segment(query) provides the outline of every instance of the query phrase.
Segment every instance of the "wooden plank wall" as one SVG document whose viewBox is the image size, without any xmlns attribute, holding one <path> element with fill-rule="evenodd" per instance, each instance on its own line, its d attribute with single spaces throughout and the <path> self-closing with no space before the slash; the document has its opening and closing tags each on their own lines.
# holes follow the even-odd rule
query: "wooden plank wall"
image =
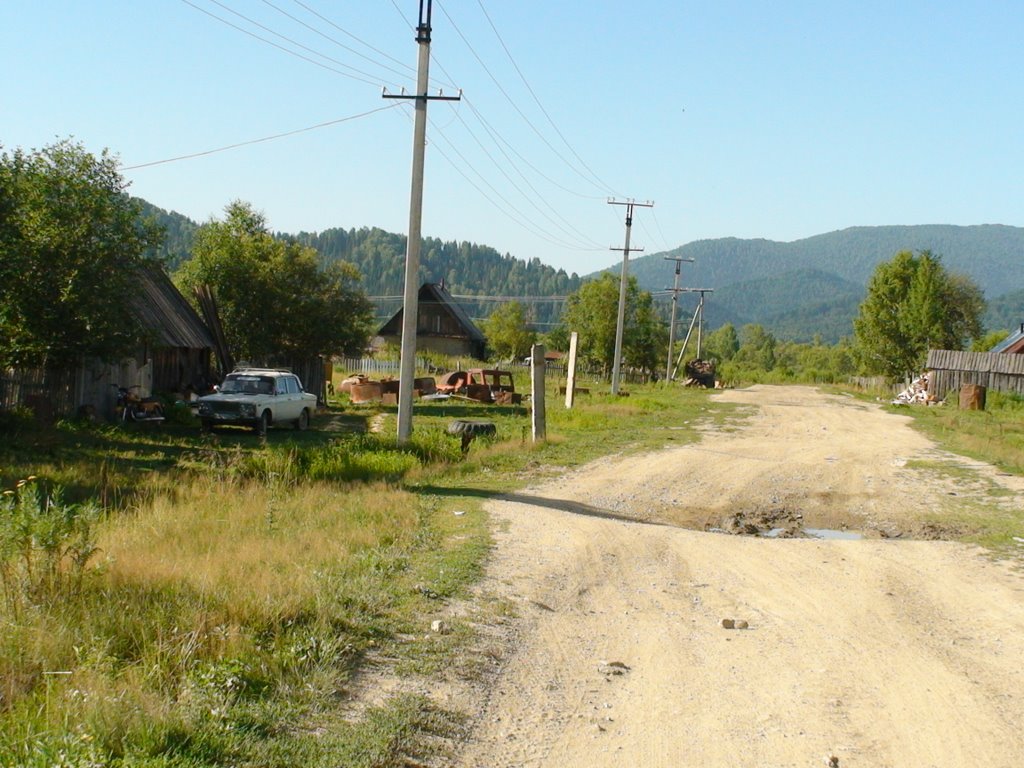
<svg viewBox="0 0 1024 768">
<path fill-rule="evenodd" d="M 1024 395 L 1024 355 L 968 352 L 947 350 L 929 350 L 927 367 L 931 374 L 928 390 L 936 399 L 943 399 L 949 392 L 957 392 L 965 384 L 977 384 L 995 391 L 1016 393 Z"/>
</svg>

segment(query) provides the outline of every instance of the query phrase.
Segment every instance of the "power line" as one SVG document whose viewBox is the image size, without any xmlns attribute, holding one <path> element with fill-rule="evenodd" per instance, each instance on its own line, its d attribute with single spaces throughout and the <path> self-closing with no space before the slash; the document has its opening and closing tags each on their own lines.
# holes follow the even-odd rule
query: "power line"
<svg viewBox="0 0 1024 768">
<path fill-rule="evenodd" d="M 591 175 L 597 181 L 605 188 L 614 192 L 609 185 L 602 180 L 586 163 L 564 136 L 543 105 L 513 57 L 483 4 L 482 0 L 477 0 L 479 6 L 512 65 L 535 102 L 556 133 L 575 158 Z"/>
<path fill-rule="evenodd" d="M 262 0 L 263 3 L 303 27 L 345 50 L 361 58 L 394 74 L 404 77 L 409 76 L 410 72 L 415 72 L 412 68 L 399 62 L 406 70 L 400 71 L 388 65 L 382 63 L 341 42 L 310 25 L 276 5 L 268 0 Z M 303 5 L 308 10 L 345 33 L 344 30 Z M 376 51 L 381 55 L 388 56 L 382 52 Z M 363 45 L 370 46 L 360 41 Z M 346 32 L 357 40 L 354 36 Z"/>
<path fill-rule="evenodd" d="M 551 178 L 519 152 L 501 133 L 488 122 L 468 97 L 463 97 L 470 110 L 478 119 L 496 144 L 500 143 L 505 145 L 513 154 L 539 176 L 554 186 L 576 197 L 593 200 L 605 200 L 605 195 L 591 195 L 578 192 L 563 185 Z"/>
<path fill-rule="evenodd" d="M 380 79 L 372 80 L 350 74 L 285 47 L 233 23 L 197 5 L 189 0 L 180 0 L 185 4 L 206 15 L 238 31 L 297 58 L 301 59 L 321 68 L 354 80 L 375 86 L 380 86 Z M 316 55 L 359 73 L 369 78 L 373 76 L 334 60 L 329 57 L 314 51 Z M 305 47 L 300 44 L 289 41 L 301 47 Z M 237 12 L 230 11 L 240 16 Z M 281 35 L 277 36 L 288 39 Z M 254 22 L 250 22 L 260 26 Z"/>
<path fill-rule="evenodd" d="M 555 208 L 546 203 L 541 195 L 521 171 L 498 144 L 498 147 L 508 161 L 510 165 L 519 175 L 535 196 L 541 199 L 554 214 L 554 216 L 535 202 L 532 198 L 523 191 L 495 159 L 464 120 L 457 115 L 458 119 L 463 125 L 480 148 L 514 189 L 524 196 L 530 204 L 536 211 L 567 236 L 580 238 L 580 243 L 600 249 L 601 245 L 575 227 L 559 214 Z"/>
<path fill-rule="evenodd" d="M 463 171 L 437 142 L 432 145 L 450 165 L 488 201 L 500 212 L 522 228 L 549 243 L 564 248 L 581 251 L 602 250 L 593 248 L 582 248 L 558 239 L 550 233 L 535 229 L 522 221 L 526 216 L 510 201 L 495 188 L 466 158 L 455 145 L 444 133 L 438 131 L 437 135 L 444 140 L 451 149 L 494 195 L 505 203 L 505 206 L 498 205 L 491 196 Z M 515 212 L 520 219 L 510 213 L 509 209 Z"/>
<path fill-rule="evenodd" d="M 459 36 L 498 89 L 514 109 L 545 145 L 575 173 L 587 182 L 607 191 L 613 191 L 599 180 L 596 184 L 594 180 L 589 178 L 573 165 L 565 160 L 564 156 L 552 145 L 511 97 L 494 75 L 452 18 L 443 6 L 439 6 Z"/>
<path fill-rule="evenodd" d="M 209 150 L 125 167 L 121 170 L 134 170 L 213 154 L 245 146 L 269 141 L 342 123 L 369 116 L 375 113 L 394 108 L 396 105 L 392 104 L 354 115 L 326 122 L 269 136 L 237 143 Z"/>
<path fill-rule="evenodd" d="M 309 6 L 299 0 L 293 0 L 296 4 L 342 33 L 381 56 L 402 67 L 410 74 L 414 74 L 416 69 L 366 42 L 340 26 L 330 19 L 324 16 Z"/>
</svg>

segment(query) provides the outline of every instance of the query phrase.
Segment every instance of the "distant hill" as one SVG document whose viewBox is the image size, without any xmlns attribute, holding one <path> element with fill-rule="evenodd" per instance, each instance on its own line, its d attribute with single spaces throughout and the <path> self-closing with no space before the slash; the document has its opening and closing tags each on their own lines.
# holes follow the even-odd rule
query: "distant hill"
<svg viewBox="0 0 1024 768">
<path fill-rule="evenodd" d="M 141 198 L 132 198 L 141 205 L 143 216 L 155 222 L 165 230 L 165 241 L 151 255 L 158 257 L 166 264 L 169 270 L 173 272 L 185 261 L 189 258 L 194 234 L 200 225 L 187 217 L 174 211 L 167 211 L 151 204 Z"/>
<path fill-rule="evenodd" d="M 446 241 L 428 237 L 423 240 L 420 263 L 420 282 L 444 282 L 449 292 L 455 295 L 497 297 L 540 297 L 566 295 L 575 291 L 583 281 L 579 276 L 542 264 L 539 259 L 525 260 L 502 254 L 489 246 L 466 242 Z M 293 239 L 318 251 L 324 265 L 340 260 L 351 262 L 360 269 L 367 292 L 373 296 L 399 296 L 403 290 L 407 236 L 387 232 L 376 228 L 346 229 L 334 228 L 319 233 L 279 234 L 283 238 Z M 524 302 L 532 320 L 545 326 L 559 320 L 562 304 L 550 302 Z M 490 298 L 482 301 L 460 300 L 462 306 L 473 319 L 480 319 L 489 315 L 498 304 Z M 376 303 L 381 317 L 393 314 L 402 305 L 399 299 L 378 299 Z"/>
<path fill-rule="evenodd" d="M 1021 321 L 1011 317 L 1022 307 L 1020 297 L 1013 299 L 1014 292 L 1024 290 L 1024 228 L 999 225 L 958 226 L 928 225 L 916 226 L 856 227 L 787 243 L 766 240 L 729 238 L 696 241 L 668 252 L 648 255 L 631 262 L 630 270 L 646 290 L 662 290 L 671 284 L 674 266 L 663 257 L 676 256 L 695 259 L 695 264 L 683 263 L 683 285 L 716 290 L 707 300 L 708 325 L 715 328 L 717 318 L 736 323 L 759 322 L 782 339 L 808 339 L 819 333 L 828 342 L 852 333 L 852 321 L 874 268 L 901 250 L 929 250 L 941 256 L 948 269 L 969 275 L 981 286 L 993 308 L 986 317 L 989 328 L 1010 327 Z"/>
<path fill-rule="evenodd" d="M 656 253 L 631 260 L 630 271 L 646 290 L 661 291 L 672 284 L 674 265 L 664 259 L 665 255 L 696 259 L 695 264 L 683 263 L 682 285 L 715 289 L 706 299 L 705 323 L 709 330 L 731 321 L 736 326 L 759 322 L 781 339 L 808 341 L 817 335 L 830 344 L 852 333 L 852 322 L 874 267 L 901 250 L 930 250 L 941 256 L 948 269 L 970 275 L 984 290 L 990 306 L 984 320 L 988 329 L 1014 328 L 1024 321 L 1024 228 L 1000 225 L 956 226 L 954 225 L 856 227 L 791 242 L 729 238 L 696 241 L 664 253 Z M 420 281 L 444 281 L 450 292 L 457 295 L 524 297 L 564 296 L 576 290 L 585 278 L 543 264 L 537 259 L 527 261 L 479 244 L 425 238 L 421 258 Z M 359 267 L 367 293 L 375 297 L 380 319 L 389 316 L 401 306 L 397 296 L 402 293 L 406 236 L 366 227 L 358 229 L 333 228 L 318 233 L 276 234 L 317 249 L 325 265 L 342 259 Z M 167 239 L 157 253 L 172 271 L 188 259 L 197 223 L 187 217 L 140 200 L 145 214 L 166 228 Z M 543 331 L 559 319 L 562 303 L 538 301 L 527 305 Z M 485 318 L 497 304 L 492 299 L 462 302 L 471 318 Z M 697 301 L 692 294 L 680 298 L 679 321 L 685 324 Z M 668 318 L 668 298 L 658 301 Z M 618 274 L 617 264 L 608 268 Z"/>
<path fill-rule="evenodd" d="M 539 259 L 525 260 L 501 253 L 488 246 L 466 242 L 444 241 L 429 237 L 424 239 L 421 255 L 420 281 L 443 282 L 452 294 L 494 297 L 528 297 L 563 296 L 575 291 L 583 281 L 579 276 L 542 264 Z M 275 233 L 280 238 L 316 248 L 324 266 L 340 260 L 353 263 L 360 271 L 367 294 L 374 297 L 380 320 L 389 317 L 400 308 L 404 279 L 406 236 L 366 227 L 359 229 L 332 228 L 318 233 Z M 155 252 L 172 272 L 189 258 L 193 239 L 199 224 L 176 212 L 168 212 L 136 197 L 142 207 L 143 215 L 166 229 L 166 240 Z M 535 322 L 545 328 L 559 320 L 561 302 L 528 302 L 527 310 Z M 492 298 L 480 301 L 462 300 L 462 307 L 475 319 L 485 318 L 498 305 Z"/>
</svg>

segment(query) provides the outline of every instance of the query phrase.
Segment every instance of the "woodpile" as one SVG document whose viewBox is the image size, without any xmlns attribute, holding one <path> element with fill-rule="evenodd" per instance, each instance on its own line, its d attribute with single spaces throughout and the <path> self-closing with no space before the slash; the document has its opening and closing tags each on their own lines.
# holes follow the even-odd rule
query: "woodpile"
<svg viewBox="0 0 1024 768">
<path fill-rule="evenodd" d="M 706 360 L 694 359 L 687 362 L 683 368 L 687 378 L 682 382 L 685 387 L 694 387 L 715 388 L 716 384 L 715 379 L 716 371 L 715 362 L 712 360 Z"/>
<path fill-rule="evenodd" d="M 925 372 L 920 376 L 912 381 L 909 387 L 898 394 L 891 402 L 893 404 L 933 404 L 937 401 L 928 393 L 929 372 Z"/>
</svg>

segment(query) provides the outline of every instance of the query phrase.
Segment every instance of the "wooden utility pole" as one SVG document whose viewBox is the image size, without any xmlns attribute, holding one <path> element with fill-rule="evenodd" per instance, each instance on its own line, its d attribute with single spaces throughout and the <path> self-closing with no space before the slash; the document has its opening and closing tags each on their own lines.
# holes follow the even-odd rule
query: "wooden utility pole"
<svg viewBox="0 0 1024 768">
<path fill-rule="evenodd" d="M 383 99 L 414 99 L 415 106 L 412 176 L 406 261 L 401 344 L 397 439 L 400 444 L 408 442 L 412 429 L 412 400 L 414 383 L 418 316 L 419 266 L 420 258 L 427 101 L 432 100 L 458 100 L 462 97 L 428 96 L 432 0 L 420 0 L 416 41 L 419 47 L 416 93 L 412 95 L 383 93 Z"/>
<path fill-rule="evenodd" d="M 625 220 L 626 230 L 624 247 L 620 249 L 613 247 L 609 250 L 623 250 L 623 258 L 620 281 L 620 288 L 615 341 L 611 394 L 615 395 L 619 394 L 619 385 L 621 369 L 621 358 L 624 329 L 625 310 L 628 278 L 628 264 L 630 249 L 630 237 L 634 206 L 653 207 L 654 202 L 637 203 L 633 200 L 621 201 L 609 199 L 607 204 L 616 205 L 623 205 L 627 207 Z M 642 252 L 643 248 L 631 250 Z"/>
<path fill-rule="evenodd" d="M 672 300 L 670 322 L 670 331 L 667 360 L 666 375 L 666 382 L 672 381 L 672 365 L 675 336 L 675 321 L 678 299 L 678 295 L 680 291 L 679 285 L 682 262 L 695 263 L 693 258 L 671 257 L 667 256 L 663 259 L 675 262 L 675 269 L 674 284 L 672 289 Z"/>
</svg>

